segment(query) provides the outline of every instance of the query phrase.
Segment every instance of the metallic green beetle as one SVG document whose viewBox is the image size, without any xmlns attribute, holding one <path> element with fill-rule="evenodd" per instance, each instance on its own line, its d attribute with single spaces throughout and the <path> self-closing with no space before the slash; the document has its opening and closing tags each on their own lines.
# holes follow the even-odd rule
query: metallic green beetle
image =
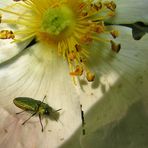
<svg viewBox="0 0 148 148">
<path fill-rule="evenodd" d="M 13 103 L 18 107 L 22 109 L 24 111 L 22 111 L 18 113 L 15 114 L 19 114 L 25 111 L 30 112 L 33 114 L 26 120 L 21 124 L 23 125 L 32 117 L 38 114 L 40 123 L 41 125 L 42 131 L 43 133 L 43 125 L 41 120 L 43 115 L 44 116 L 48 117 L 52 120 L 56 120 L 57 121 L 59 117 L 59 115 L 58 111 L 62 109 L 55 110 L 51 107 L 48 104 L 44 103 L 44 99 L 47 97 L 45 95 L 42 102 L 38 100 L 33 99 L 28 97 L 18 97 L 13 100 Z"/>
</svg>

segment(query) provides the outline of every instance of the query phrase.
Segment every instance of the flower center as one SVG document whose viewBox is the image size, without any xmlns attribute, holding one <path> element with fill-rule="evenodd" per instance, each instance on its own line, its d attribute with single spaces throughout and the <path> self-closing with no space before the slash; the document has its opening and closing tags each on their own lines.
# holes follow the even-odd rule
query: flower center
<svg viewBox="0 0 148 148">
<path fill-rule="evenodd" d="M 87 65 L 87 58 L 93 60 L 93 58 L 89 56 L 89 52 L 92 52 L 89 45 L 97 42 L 98 48 L 100 47 L 99 41 L 110 45 L 112 51 L 118 53 L 120 49 L 120 45 L 113 40 L 118 36 L 118 31 L 111 29 L 111 30 L 105 26 L 104 20 L 114 16 L 115 15 L 116 5 L 113 1 L 103 1 L 99 0 L 95 3 L 90 0 L 86 1 L 78 0 L 35 0 L 14 0 L 17 1 L 21 1 L 11 6 L 4 8 L 0 8 L 0 11 L 7 13 L 12 14 L 12 18 L 4 18 L 0 16 L 0 22 L 10 24 L 17 24 L 21 29 L 14 32 L 10 30 L 0 30 L 0 39 L 13 39 L 14 42 L 21 42 L 31 38 L 36 37 L 40 41 L 48 44 L 50 46 L 52 42 L 57 48 L 57 53 L 62 56 L 67 60 L 69 67 L 70 71 L 70 75 L 74 78 L 76 76 L 85 76 L 88 81 L 94 81 L 95 75 Z M 112 35 L 113 39 L 102 38 L 100 34 L 107 34 Z M 18 7 L 25 9 L 25 12 L 13 12 Z M 17 16 L 17 19 L 14 19 L 14 16 Z"/>
<path fill-rule="evenodd" d="M 50 34 L 50 35 L 54 35 L 56 36 L 69 29 L 70 25 L 71 27 L 74 21 L 73 16 L 73 15 L 71 10 L 65 6 L 63 6 L 59 7 L 51 8 L 47 9 L 43 15 L 43 17 L 41 26 L 41 30 L 44 32 L 46 32 Z"/>
</svg>

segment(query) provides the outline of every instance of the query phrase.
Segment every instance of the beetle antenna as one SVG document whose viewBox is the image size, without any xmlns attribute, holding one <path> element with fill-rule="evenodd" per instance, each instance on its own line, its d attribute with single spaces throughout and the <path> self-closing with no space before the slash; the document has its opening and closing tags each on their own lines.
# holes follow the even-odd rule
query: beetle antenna
<svg viewBox="0 0 148 148">
<path fill-rule="evenodd" d="M 44 101 L 46 97 L 46 95 L 45 95 L 41 103 L 39 104 L 38 108 L 39 110 L 39 108 Z"/>
<path fill-rule="evenodd" d="M 60 119 L 57 120 L 53 115 L 53 117 L 57 123 L 59 121 L 63 126 L 63 124 L 60 120 Z M 51 113 L 55 113 L 61 110 L 62 110 L 62 108 L 57 110 L 56 110 L 53 112 Z"/>
<path fill-rule="evenodd" d="M 47 96 L 45 95 L 42 101 L 43 104 L 44 101 Z"/>
<path fill-rule="evenodd" d="M 53 112 L 52 113 L 58 112 L 59 111 L 63 109 L 59 109 L 57 110 L 56 110 Z"/>
</svg>

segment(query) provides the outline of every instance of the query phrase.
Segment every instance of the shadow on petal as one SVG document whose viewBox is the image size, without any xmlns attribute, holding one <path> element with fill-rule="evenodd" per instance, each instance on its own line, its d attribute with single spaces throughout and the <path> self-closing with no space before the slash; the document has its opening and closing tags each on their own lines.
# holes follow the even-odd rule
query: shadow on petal
<svg viewBox="0 0 148 148">
<path fill-rule="evenodd" d="M 148 138 L 148 126 L 147 128 L 148 120 L 148 112 L 147 108 L 148 106 L 147 99 L 148 95 L 145 89 L 148 83 L 148 79 L 143 77 L 143 83 L 139 81 L 135 87 L 131 87 L 131 85 L 124 83 L 125 79 L 118 79 L 109 91 L 104 94 L 104 96 L 89 109 L 88 112 L 85 112 L 85 128 L 86 134 L 80 136 L 80 140 L 78 142 L 79 132 L 83 130 L 81 126 L 70 139 L 62 146 L 60 148 L 70 147 L 69 146 L 73 147 L 73 143 L 75 143 L 77 147 L 81 147 L 88 148 L 92 147 L 95 148 L 101 147 L 102 148 L 116 148 L 114 147 L 123 148 L 148 148 L 147 136 Z M 88 99 L 93 99 L 94 95 L 93 97 Z M 84 96 L 84 101 L 86 99 Z"/>
</svg>

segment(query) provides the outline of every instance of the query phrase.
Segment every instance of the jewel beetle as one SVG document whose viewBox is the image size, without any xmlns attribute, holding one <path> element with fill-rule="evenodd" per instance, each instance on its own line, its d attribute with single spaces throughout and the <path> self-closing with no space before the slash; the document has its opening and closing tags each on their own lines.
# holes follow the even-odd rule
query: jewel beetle
<svg viewBox="0 0 148 148">
<path fill-rule="evenodd" d="M 38 115 L 42 130 L 43 133 L 43 128 L 42 119 L 43 115 L 44 117 L 48 117 L 52 120 L 56 120 L 57 121 L 59 117 L 59 115 L 58 111 L 62 109 L 55 110 L 50 106 L 48 104 L 44 103 L 44 98 L 45 100 L 46 96 L 44 96 L 43 101 L 36 100 L 32 98 L 26 97 L 18 97 L 13 100 L 13 103 L 19 108 L 23 110 L 24 111 L 22 111 L 18 113 L 15 114 L 19 114 L 26 111 L 26 112 L 30 112 L 31 114 L 32 115 L 21 124 L 23 125 L 32 117 L 36 115 Z"/>
</svg>

